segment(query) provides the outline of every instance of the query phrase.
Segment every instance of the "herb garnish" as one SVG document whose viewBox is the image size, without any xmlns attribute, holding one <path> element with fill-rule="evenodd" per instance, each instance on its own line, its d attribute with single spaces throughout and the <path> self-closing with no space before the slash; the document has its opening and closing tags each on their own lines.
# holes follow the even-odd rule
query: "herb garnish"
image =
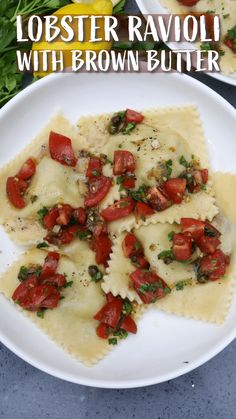
<svg viewBox="0 0 236 419">
<path fill-rule="evenodd" d="M 46 248 L 50 246 L 45 242 L 40 242 L 42 243 L 38 243 L 36 247 L 39 249 L 44 248 Z"/>
<path fill-rule="evenodd" d="M 171 175 L 172 173 L 172 165 L 173 163 L 171 159 L 169 159 L 169 160 L 165 162 L 166 170 L 167 177 L 168 179 Z"/>
<path fill-rule="evenodd" d="M 166 264 L 169 264 L 173 262 L 175 259 L 174 255 L 172 251 L 173 250 L 166 250 L 162 251 L 162 252 L 158 254 L 158 259 L 160 260 L 164 260 L 162 261 Z"/>
<path fill-rule="evenodd" d="M 71 281 L 67 281 L 63 286 L 63 288 L 66 288 L 71 287 L 74 281 L 72 279 Z"/>
<path fill-rule="evenodd" d="M 101 271 L 100 271 L 96 265 L 90 265 L 88 269 L 88 272 L 90 276 L 92 281 L 96 283 L 103 279 L 103 275 Z"/>
<path fill-rule="evenodd" d="M 172 241 L 175 234 L 175 233 L 176 232 L 172 231 L 168 233 L 168 240 L 171 241 Z"/>
<path fill-rule="evenodd" d="M 190 165 L 187 161 L 183 155 L 179 158 L 179 163 L 185 167 L 185 168 L 189 168 L 190 166 Z"/>
<path fill-rule="evenodd" d="M 109 340 L 108 338 L 108 343 L 112 345 L 116 345 L 117 343 L 117 338 L 110 338 Z"/>
<path fill-rule="evenodd" d="M 132 197 L 134 200 L 139 201 L 146 203 L 147 201 L 146 194 L 147 190 L 147 186 L 145 185 L 143 185 L 138 188 L 138 189 L 133 191 L 129 190 L 128 193 L 128 195 Z"/>
<path fill-rule="evenodd" d="M 48 209 L 45 207 L 42 208 L 37 212 L 38 216 L 40 222 L 43 223 L 43 220 L 45 216 L 48 212 Z"/>
</svg>

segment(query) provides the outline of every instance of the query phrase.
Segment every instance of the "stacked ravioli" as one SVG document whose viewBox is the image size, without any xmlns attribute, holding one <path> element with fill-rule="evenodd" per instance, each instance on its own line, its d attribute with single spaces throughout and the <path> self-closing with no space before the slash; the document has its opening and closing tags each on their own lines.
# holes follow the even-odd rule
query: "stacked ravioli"
<svg viewBox="0 0 236 419">
<path fill-rule="evenodd" d="M 130 133 L 120 132 L 112 135 L 109 131 L 109 125 L 112 115 L 99 115 L 80 118 L 76 127 L 62 116 L 55 116 L 37 137 L 12 161 L 1 169 L 0 184 L 0 194 L 2 203 L 0 213 L 0 222 L 13 241 L 28 250 L 0 279 L 0 291 L 11 300 L 13 292 L 19 284 L 17 277 L 20 267 L 29 264 L 42 264 L 49 250 L 57 251 L 60 255 L 58 271 L 73 279 L 73 285 L 64 290 L 63 298 L 55 309 L 46 311 L 43 319 L 38 317 L 35 312 L 21 309 L 19 305 L 14 306 L 28 316 L 56 342 L 72 355 L 78 358 L 87 365 L 93 364 L 102 358 L 111 347 L 107 339 L 100 338 L 96 332 L 98 321 L 93 317 L 106 302 L 106 295 L 110 293 L 135 303 L 136 310 L 135 319 L 144 314 L 148 306 L 142 300 L 132 285 L 130 276 L 135 269 L 129 258 L 125 257 L 122 246 L 125 235 L 132 231 L 142 245 L 150 269 L 163 279 L 171 291 L 165 298 L 159 299 L 154 303 L 156 309 L 200 320 L 220 323 L 225 320 L 231 302 L 236 267 L 234 246 L 235 218 L 231 195 L 235 193 L 235 176 L 230 174 L 210 173 L 208 155 L 203 132 L 197 109 L 192 106 L 179 108 L 166 108 L 142 112 L 144 119 Z M 105 155 L 108 161 L 113 161 L 115 151 L 121 149 L 131 152 L 135 159 L 136 189 L 144 184 L 152 188 L 156 183 L 156 168 L 164 161 L 172 161 L 172 176 L 178 177 L 183 169 L 180 163 L 180 156 L 185 156 L 186 160 L 191 160 L 192 156 L 199 161 L 201 166 L 208 169 L 209 177 L 206 187 L 179 203 L 140 219 L 132 213 L 107 225 L 112 245 L 112 251 L 106 267 L 99 266 L 104 275 L 101 282 L 92 282 L 88 273 L 89 267 L 97 264 L 95 254 L 88 242 L 77 237 L 68 245 L 49 244 L 47 248 L 39 249 L 35 247 L 44 240 L 47 232 L 38 218 L 38 212 L 43 208 L 49 208 L 62 204 L 69 204 L 72 208 L 83 207 L 87 191 L 86 173 L 88 162 L 85 156 L 74 168 L 63 165 L 51 158 L 48 147 L 48 140 L 51 130 L 70 138 L 75 153 L 92 154 L 96 156 Z M 175 261 L 168 265 L 156 256 L 169 247 L 168 235 L 180 232 L 180 220 L 185 217 L 211 222 L 221 233 L 221 250 L 230 255 L 230 260 L 225 276 L 217 281 L 201 284 L 197 281 L 193 266 Z M 22 209 L 14 208 L 7 197 L 6 188 L 6 179 L 18 172 L 25 160 L 33 156 L 37 161 L 37 169 L 27 191 L 26 204 Z M 98 207 L 99 213 L 121 199 L 123 191 L 115 181 Z M 112 167 L 109 163 L 104 165 L 103 174 L 112 177 Z M 174 285 L 180 282 L 188 284 L 180 289 Z"/>
</svg>

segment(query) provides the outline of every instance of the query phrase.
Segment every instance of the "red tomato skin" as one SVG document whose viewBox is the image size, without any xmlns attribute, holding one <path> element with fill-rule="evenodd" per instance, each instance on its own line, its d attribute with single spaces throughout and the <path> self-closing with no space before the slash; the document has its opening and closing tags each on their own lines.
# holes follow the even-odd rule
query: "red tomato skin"
<svg viewBox="0 0 236 419">
<path fill-rule="evenodd" d="M 111 187 L 113 181 L 109 178 L 104 176 L 99 177 L 101 178 L 94 178 L 90 181 L 89 188 L 90 191 L 84 202 L 84 206 L 87 208 L 93 207 L 97 205 L 103 200 L 109 191 Z"/>
<path fill-rule="evenodd" d="M 128 109 L 126 110 L 125 119 L 127 123 L 133 122 L 136 123 L 141 123 L 143 121 L 144 117 L 141 113 L 135 111 L 130 109 Z"/>
<path fill-rule="evenodd" d="M 65 285 L 66 283 L 66 279 L 64 275 L 60 274 L 55 274 L 51 276 L 40 281 L 41 284 L 47 284 L 57 286 L 57 287 L 61 287 Z"/>
<path fill-rule="evenodd" d="M 117 298 L 118 297 L 114 296 L 110 291 L 107 295 L 106 293 L 106 298 L 107 302 L 110 302 Z"/>
<path fill-rule="evenodd" d="M 63 205 L 59 205 L 58 208 L 59 215 L 56 221 L 56 224 L 61 225 L 66 225 L 70 222 L 72 215 L 73 210 L 71 206 L 67 204 L 61 204 Z"/>
<path fill-rule="evenodd" d="M 76 225 L 75 225 L 68 227 L 57 235 L 58 239 L 59 245 L 65 245 L 70 243 L 75 239 L 76 235 L 80 229 L 80 226 Z"/>
<path fill-rule="evenodd" d="M 38 278 L 35 276 L 31 276 L 19 284 L 17 288 L 15 290 L 12 296 L 12 298 L 14 301 L 18 301 L 20 303 L 25 299 L 27 295 L 29 290 L 34 287 L 38 284 Z"/>
<path fill-rule="evenodd" d="M 116 150 L 114 153 L 114 159 L 113 174 L 116 175 L 121 175 L 128 172 L 130 173 L 134 173 L 135 169 L 135 160 L 133 155 L 131 152 L 123 150 Z"/>
<path fill-rule="evenodd" d="M 101 215 L 104 219 L 104 220 L 109 222 L 123 218 L 131 214 L 133 210 L 135 205 L 134 201 L 130 198 L 126 197 L 128 198 L 123 198 L 112 205 L 101 211 Z"/>
<path fill-rule="evenodd" d="M 148 189 L 147 193 L 147 197 L 148 201 L 152 208 L 156 210 L 157 211 L 162 211 L 166 209 L 170 206 L 170 203 L 168 199 L 163 193 L 163 192 L 159 190 L 160 189 L 156 187 L 152 187 Z"/>
<path fill-rule="evenodd" d="M 60 297 L 60 292 L 56 290 L 55 286 L 51 285 L 41 284 L 43 285 L 37 285 L 29 290 L 28 295 L 28 301 L 22 303 L 22 307 L 29 310 L 33 311 L 37 311 L 40 308 L 44 307 L 43 302 L 53 295 L 58 295 L 59 293 L 59 299 Z"/>
<path fill-rule="evenodd" d="M 112 301 L 107 303 L 103 306 L 101 310 L 100 310 L 95 314 L 94 319 L 106 324 L 107 325 L 113 328 L 116 328 L 120 319 L 120 318 L 122 311 L 123 304 L 122 300 L 118 297 Z"/>
<path fill-rule="evenodd" d="M 200 272 L 207 275 L 209 280 L 214 281 L 225 275 L 226 269 L 226 267 L 228 263 L 228 259 L 226 255 L 219 249 L 217 249 L 213 254 L 205 256 L 201 259 L 200 266 Z"/>
<path fill-rule="evenodd" d="M 17 175 L 17 177 L 23 180 L 27 180 L 29 179 L 35 174 L 36 170 L 36 166 L 35 161 L 31 158 L 29 158 L 23 165 L 19 171 Z"/>
<path fill-rule="evenodd" d="M 55 132 L 51 131 L 49 137 L 49 149 L 52 160 L 53 159 L 64 165 L 68 166 L 75 167 L 77 163 L 77 159 L 74 154 L 74 151 L 73 151 L 71 139 L 65 136 Z"/>
<path fill-rule="evenodd" d="M 143 248 L 140 242 L 133 233 L 127 233 L 124 239 L 123 238 L 122 247 L 124 255 L 124 256 L 129 258 L 135 255 L 138 255 L 143 254 Z"/>
<path fill-rule="evenodd" d="M 48 230 L 52 230 L 53 228 L 57 223 L 57 219 L 59 215 L 59 212 L 58 207 L 52 207 L 44 217 L 43 220 L 43 224 L 47 229 Z"/>
<path fill-rule="evenodd" d="M 208 169 L 202 169 L 200 170 L 202 181 L 202 183 L 205 184 L 208 182 Z"/>
<path fill-rule="evenodd" d="M 138 255 L 137 258 L 137 262 L 136 262 L 139 267 L 139 268 L 143 268 L 144 270 L 144 268 L 148 269 L 150 266 L 149 262 L 147 261 L 143 255 Z"/>
<path fill-rule="evenodd" d="M 85 225 L 86 223 L 87 217 L 86 210 L 82 207 L 78 207 L 80 208 L 74 209 L 73 214 L 73 216 L 76 221 L 77 222 L 81 225 Z"/>
<path fill-rule="evenodd" d="M 108 235 L 108 231 L 107 226 L 104 222 L 104 224 L 102 223 L 103 224 L 99 224 L 94 228 L 93 235 L 94 238 L 98 238 L 102 235 Z"/>
<path fill-rule="evenodd" d="M 173 245 L 172 250 L 176 260 L 180 261 L 184 261 L 188 260 L 191 256 L 193 252 L 192 247 L 192 242 L 193 244 L 191 237 L 183 233 L 178 233 L 173 236 Z"/>
<path fill-rule="evenodd" d="M 186 187 L 186 180 L 184 179 L 174 178 L 166 181 L 163 185 L 163 189 L 166 194 L 169 198 L 174 204 L 180 204 L 182 201 L 185 193 Z"/>
<path fill-rule="evenodd" d="M 96 254 L 95 259 L 97 264 L 101 264 L 106 265 L 110 255 L 112 246 L 112 242 L 109 237 L 108 235 L 102 234 L 97 238 L 95 237 L 91 240 L 90 247 Z"/>
<path fill-rule="evenodd" d="M 86 173 L 86 177 L 90 179 L 91 178 L 95 177 L 102 174 L 102 163 L 100 159 L 96 157 L 90 157 L 87 170 Z"/>
<path fill-rule="evenodd" d="M 133 177 L 127 177 L 122 183 L 123 188 L 128 189 L 133 189 L 135 186 L 135 178 Z"/>
<path fill-rule="evenodd" d="M 164 289 L 168 287 L 164 280 L 158 276 L 158 275 L 151 271 L 145 271 L 139 268 L 137 270 L 130 274 L 130 278 L 133 284 L 134 288 L 143 302 L 145 304 L 154 303 L 157 299 L 162 298 L 166 296 Z M 141 285 L 152 284 L 159 282 L 160 287 L 156 288 L 156 290 L 152 291 L 141 292 L 140 289 Z"/>
<path fill-rule="evenodd" d="M 57 269 L 60 257 L 60 255 L 56 252 L 49 252 L 46 258 L 45 259 L 43 267 L 41 272 L 40 279 L 44 279 L 54 275 Z"/>
<path fill-rule="evenodd" d="M 177 0 L 183 5 L 189 7 L 195 6 L 199 1 L 200 0 Z"/>
<path fill-rule="evenodd" d="M 226 35 L 224 42 L 225 45 L 229 48 L 235 53 L 236 53 L 236 47 L 234 43 L 233 39 L 232 39 L 227 36 Z"/>
<path fill-rule="evenodd" d="M 126 332 L 136 334 L 137 332 L 137 326 L 135 322 L 131 316 L 129 315 L 123 319 L 123 320 L 120 325 L 120 328 L 125 330 Z"/>
<path fill-rule="evenodd" d="M 181 221 L 181 226 L 182 232 L 186 234 L 190 234 L 193 238 L 195 240 L 204 235 L 205 223 L 203 221 L 191 218 L 182 218 Z"/>
<path fill-rule="evenodd" d="M 135 217 L 137 222 L 141 219 L 145 218 L 147 216 L 152 215 L 156 212 L 150 206 L 143 202 L 137 202 L 135 208 Z"/>
<path fill-rule="evenodd" d="M 203 235 L 195 241 L 201 252 L 205 253 L 210 254 L 214 253 L 217 248 L 221 243 L 221 241 L 216 237 L 211 237 L 204 235 Z"/>
<path fill-rule="evenodd" d="M 54 287 L 54 291 L 41 303 L 40 308 L 45 308 L 52 309 L 57 307 L 60 300 L 61 296 L 60 292 Z"/>
<path fill-rule="evenodd" d="M 21 209 L 25 207 L 25 202 L 21 194 L 21 192 L 18 179 L 15 177 L 8 177 L 6 185 L 6 190 L 8 198 L 13 206 L 18 209 Z"/>
<path fill-rule="evenodd" d="M 109 328 L 105 323 L 101 323 L 97 326 L 96 330 L 97 336 L 103 339 L 107 339 L 109 335 Z"/>
</svg>

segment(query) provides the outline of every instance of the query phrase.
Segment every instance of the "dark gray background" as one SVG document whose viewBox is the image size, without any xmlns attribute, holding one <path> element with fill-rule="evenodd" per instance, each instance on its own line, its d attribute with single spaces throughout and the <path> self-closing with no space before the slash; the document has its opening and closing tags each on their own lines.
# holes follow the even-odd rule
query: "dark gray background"
<svg viewBox="0 0 236 419">
<path fill-rule="evenodd" d="M 101 419 L 141 418 L 154 419 L 177 418 L 185 419 L 202 418 L 213 419 L 218 418 L 231 419 L 236 418 L 236 399 L 235 395 L 236 381 L 236 340 L 215 358 L 196 370 L 184 376 L 166 383 L 144 388 L 129 390 L 105 390 L 86 387 L 68 383 L 52 377 L 30 366 L 13 354 L 0 343 L 0 418 L 15 419 L 47 418 L 54 419 L 94 418 Z M 213 79 L 205 75 L 198 74 L 197 78 L 220 94 L 236 107 L 236 88 Z M 127 10 L 135 13 L 138 9 L 133 0 L 128 0 Z"/>
</svg>

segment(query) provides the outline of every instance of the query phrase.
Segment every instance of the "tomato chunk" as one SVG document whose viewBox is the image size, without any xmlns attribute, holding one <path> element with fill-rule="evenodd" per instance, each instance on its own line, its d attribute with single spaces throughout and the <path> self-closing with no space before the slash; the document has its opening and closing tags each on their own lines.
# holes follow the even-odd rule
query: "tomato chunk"
<svg viewBox="0 0 236 419">
<path fill-rule="evenodd" d="M 64 275 L 60 274 L 55 274 L 51 276 L 42 280 L 41 283 L 42 284 L 47 284 L 54 285 L 58 287 L 61 287 L 65 285 L 66 283 L 66 279 Z"/>
<path fill-rule="evenodd" d="M 214 281 L 225 275 L 226 269 L 228 262 L 228 257 L 219 249 L 212 254 L 204 257 L 200 260 L 200 262 L 198 272 L 198 279 L 202 277 L 202 276 L 209 280 Z"/>
<path fill-rule="evenodd" d="M 25 202 L 22 196 L 22 189 L 20 184 L 18 178 L 14 177 L 8 177 L 6 185 L 6 189 L 7 195 L 12 205 L 16 208 L 21 209 L 25 207 Z"/>
<path fill-rule="evenodd" d="M 135 322 L 131 316 L 129 315 L 122 320 L 122 321 L 120 325 L 120 328 L 125 330 L 127 332 L 135 334 L 137 333 L 137 326 Z"/>
<path fill-rule="evenodd" d="M 36 170 L 36 166 L 35 161 L 31 158 L 29 158 L 23 165 L 18 173 L 17 177 L 24 180 L 28 180 L 29 179 L 35 174 Z"/>
<path fill-rule="evenodd" d="M 133 189 L 135 186 L 135 177 L 133 176 L 126 176 L 123 182 L 122 183 L 122 187 L 126 189 Z"/>
<path fill-rule="evenodd" d="M 93 237 L 93 238 L 90 244 L 91 249 L 96 253 L 95 259 L 97 264 L 101 264 L 106 265 L 110 255 L 112 246 L 112 242 L 107 234 L 103 234 L 98 237 Z"/>
<path fill-rule="evenodd" d="M 57 223 L 57 219 L 59 216 L 59 212 L 58 207 L 52 207 L 44 217 L 43 220 L 43 224 L 48 230 L 52 230 L 53 228 Z"/>
<path fill-rule="evenodd" d="M 59 205 L 58 208 L 59 213 L 58 217 L 56 221 L 56 224 L 61 225 L 67 225 L 70 221 L 72 216 L 72 212 L 73 210 L 71 206 L 67 204 L 62 204 L 64 205 Z"/>
<path fill-rule="evenodd" d="M 157 211 L 162 211 L 169 207 L 170 205 L 170 203 L 168 199 L 164 194 L 162 191 L 161 191 L 156 187 L 152 187 L 148 189 L 147 193 L 147 197 L 148 201 L 152 208 L 156 210 Z"/>
<path fill-rule="evenodd" d="M 202 183 L 205 184 L 208 182 L 208 169 L 202 169 L 200 170 L 202 181 Z"/>
<path fill-rule="evenodd" d="M 109 178 L 104 176 L 102 176 L 98 178 L 92 178 L 89 184 L 89 193 L 84 202 L 85 207 L 93 207 L 103 200 L 109 191 L 111 187 L 113 181 Z"/>
<path fill-rule="evenodd" d="M 52 309 L 57 307 L 61 297 L 60 293 L 54 286 L 54 289 L 48 297 L 41 303 L 40 308 L 45 308 Z"/>
<path fill-rule="evenodd" d="M 97 157 L 90 157 L 87 170 L 86 173 L 86 177 L 91 178 L 98 176 L 100 176 L 102 173 L 102 161 Z"/>
<path fill-rule="evenodd" d="M 106 293 L 106 298 L 107 302 L 110 302 L 117 298 L 118 297 L 114 296 L 110 291 L 107 295 Z"/>
<path fill-rule="evenodd" d="M 123 174 L 127 172 L 134 173 L 135 169 L 135 160 L 133 155 L 131 152 L 123 150 L 116 150 L 114 153 L 114 161 L 113 174 L 115 175 L 119 175 Z"/>
<path fill-rule="evenodd" d="M 189 259 L 191 256 L 193 252 L 193 242 L 190 236 L 187 235 L 183 233 L 178 233 L 180 234 L 175 234 L 173 237 L 173 245 L 172 250 L 176 260 L 180 261 L 184 261 Z"/>
<path fill-rule="evenodd" d="M 94 319 L 99 321 L 113 328 L 116 328 L 120 319 L 120 318 L 122 311 L 123 304 L 122 300 L 118 297 L 117 297 L 112 301 L 107 303 L 103 306 L 101 310 L 100 310 L 95 314 Z"/>
<path fill-rule="evenodd" d="M 147 261 L 143 255 L 137 255 L 136 259 L 136 263 L 139 267 L 144 269 L 144 268 L 148 269 L 150 266 L 149 262 Z"/>
<path fill-rule="evenodd" d="M 144 117 L 141 113 L 135 111 L 130 109 L 127 109 L 126 111 L 125 118 L 127 123 L 141 123 L 143 121 Z"/>
<path fill-rule="evenodd" d="M 57 269 L 60 257 L 60 255 L 56 252 L 49 252 L 46 258 L 45 259 L 43 267 L 41 273 L 40 278 L 42 279 L 49 278 L 49 277 L 54 275 Z"/>
<path fill-rule="evenodd" d="M 199 1 L 200 0 L 177 0 L 183 5 L 189 7 L 195 6 Z"/>
<path fill-rule="evenodd" d="M 77 159 L 72 148 L 72 144 L 71 139 L 65 136 L 55 132 L 51 131 L 49 137 L 49 148 L 52 159 L 53 159 L 64 165 L 70 166 L 74 167 L 75 165 L 76 167 Z"/>
<path fill-rule="evenodd" d="M 135 235 L 131 233 L 127 233 L 122 243 L 122 245 L 124 256 L 129 258 L 135 255 L 138 255 L 143 254 L 143 248 L 140 242 L 136 237 Z"/>
<path fill-rule="evenodd" d="M 151 271 L 146 271 L 139 268 L 136 271 L 130 274 L 130 278 L 136 291 L 141 299 L 145 304 L 154 303 L 158 299 L 167 296 L 165 295 L 171 291 L 163 279 L 161 278 L 155 273 Z"/>
<path fill-rule="evenodd" d="M 143 202 L 137 202 L 135 208 L 135 216 L 137 223 L 140 219 L 144 220 L 146 219 L 146 215 L 147 216 L 154 214 L 155 212 L 150 206 Z"/>
<path fill-rule="evenodd" d="M 28 292 L 31 288 L 35 287 L 38 283 L 38 279 L 37 276 L 34 275 L 26 279 L 22 282 L 20 284 L 15 290 L 12 296 L 12 299 L 20 304 L 24 301 L 28 294 Z"/>
<path fill-rule="evenodd" d="M 186 187 L 186 180 L 184 179 L 175 178 L 167 180 L 164 184 L 163 187 L 163 189 L 164 191 L 172 202 L 175 204 L 180 204 L 182 201 L 185 193 Z"/>
<path fill-rule="evenodd" d="M 21 306 L 26 309 L 33 311 L 37 311 L 40 308 L 55 308 L 57 305 L 59 301 L 60 297 L 60 292 L 52 285 L 48 285 L 44 284 L 42 285 L 37 285 L 29 290 L 27 297 L 22 303 Z M 53 305 L 51 300 L 50 304 L 49 305 L 47 301 L 52 295 L 53 297 Z"/>
<path fill-rule="evenodd" d="M 82 207 L 78 207 L 80 208 L 74 209 L 73 213 L 73 217 L 76 221 L 77 222 L 81 225 L 85 225 L 87 217 L 86 212 L 86 210 Z"/>
<path fill-rule="evenodd" d="M 109 325 L 108 327 L 105 323 L 101 323 L 97 326 L 96 331 L 96 332 L 98 336 L 99 337 L 103 339 L 107 339 L 109 335 Z"/>
<path fill-rule="evenodd" d="M 221 241 L 216 237 L 211 237 L 204 235 L 203 235 L 196 240 L 196 243 L 200 250 L 204 253 L 210 254 L 214 253 L 218 246 L 220 245 Z"/>
<path fill-rule="evenodd" d="M 131 198 L 127 197 L 128 198 L 123 198 L 112 205 L 101 211 L 101 215 L 104 219 L 105 220 L 110 222 L 122 218 L 126 217 L 131 214 L 134 208 L 135 204 L 133 200 Z"/>
<path fill-rule="evenodd" d="M 181 221 L 181 228 L 183 233 L 190 234 L 193 238 L 195 240 L 202 236 L 204 233 L 205 226 L 205 222 L 196 219 L 190 218 L 182 218 Z"/>
</svg>

